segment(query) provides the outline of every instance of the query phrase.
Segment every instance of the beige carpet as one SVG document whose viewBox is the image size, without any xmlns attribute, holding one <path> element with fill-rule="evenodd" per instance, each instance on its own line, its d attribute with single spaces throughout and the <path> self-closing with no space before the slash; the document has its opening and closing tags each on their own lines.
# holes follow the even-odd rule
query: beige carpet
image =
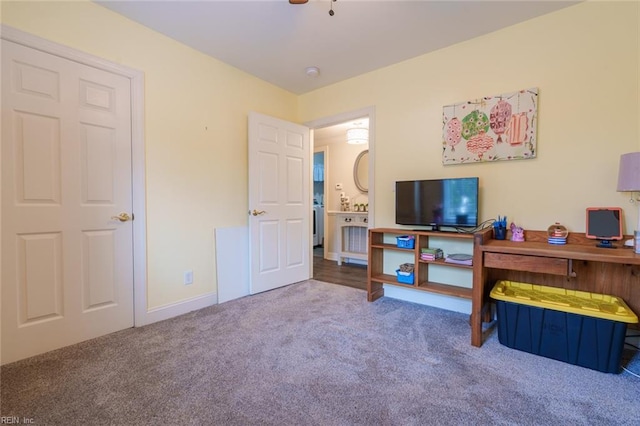
<svg viewBox="0 0 640 426">
<path fill-rule="evenodd" d="M 606 374 L 500 346 L 494 332 L 481 349 L 470 346 L 468 316 L 386 298 L 368 304 L 364 291 L 315 281 L 308 281 L 254 296 L 250 296 L 137 329 L 130 329 L 2 367 L 0 371 L 0 415 L 32 419 L 35 425 L 479 425 L 637 425 L 640 418 L 640 379 L 627 374 Z M 627 351 L 625 365 L 636 372 L 640 371 L 640 355 Z"/>
</svg>

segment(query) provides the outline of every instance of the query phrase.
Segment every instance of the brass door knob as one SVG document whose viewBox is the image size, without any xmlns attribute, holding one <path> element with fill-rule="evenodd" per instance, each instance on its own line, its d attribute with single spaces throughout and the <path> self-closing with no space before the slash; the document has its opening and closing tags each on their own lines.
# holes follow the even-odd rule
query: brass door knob
<svg viewBox="0 0 640 426">
<path fill-rule="evenodd" d="M 250 211 L 250 214 L 254 216 L 262 215 L 266 213 L 266 211 L 258 211 L 254 209 L 255 210 Z"/>
<path fill-rule="evenodd" d="M 118 220 L 121 222 L 125 222 L 131 220 L 132 220 L 132 216 L 125 212 L 121 212 L 118 216 L 112 216 L 111 219 L 114 220 Z"/>
</svg>

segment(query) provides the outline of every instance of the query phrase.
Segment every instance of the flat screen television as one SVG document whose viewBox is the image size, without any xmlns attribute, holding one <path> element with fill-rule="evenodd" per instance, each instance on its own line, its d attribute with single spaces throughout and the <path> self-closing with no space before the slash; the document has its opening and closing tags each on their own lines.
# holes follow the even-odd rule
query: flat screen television
<svg viewBox="0 0 640 426">
<path fill-rule="evenodd" d="M 478 204 L 479 178 L 475 177 L 462 178 L 401 181 L 396 181 L 396 224 L 404 225 L 429 226 L 436 231 L 440 226 L 450 227 L 474 227 L 478 225 Z"/>
<path fill-rule="evenodd" d="M 617 207 L 591 207 L 586 209 L 586 237 L 599 240 L 598 247 L 603 247 L 608 248 L 613 247 L 611 240 L 620 240 L 623 238 L 622 227 L 622 209 Z"/>
</svg>

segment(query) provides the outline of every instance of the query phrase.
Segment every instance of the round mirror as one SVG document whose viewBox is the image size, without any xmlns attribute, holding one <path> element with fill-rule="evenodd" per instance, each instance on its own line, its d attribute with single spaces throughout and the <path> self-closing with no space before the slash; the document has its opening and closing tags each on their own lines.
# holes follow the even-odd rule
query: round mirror
<svg viewBox="0 0 640 426">
<path fill-rule="evenodd" d="M 356 187 L 362 192 L 367 193 L 368 191 L 369 165 L 368 154 L 368 150 L 363 150 L 357 157 L 354 164 L 354 179 Z"/>
</svg>

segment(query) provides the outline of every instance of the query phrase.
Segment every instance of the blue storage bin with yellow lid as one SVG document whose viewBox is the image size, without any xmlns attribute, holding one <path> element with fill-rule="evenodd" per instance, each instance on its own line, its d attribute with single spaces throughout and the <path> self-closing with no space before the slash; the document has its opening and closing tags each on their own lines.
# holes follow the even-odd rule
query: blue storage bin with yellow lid
<svg viewBox="0 0 640 426">
<path fill-rule="evenodd" d="M 498 320 L 498 335 L 500 343 L 508 347 L 608 373 L 619 373 L 620 363 L 628 323 L 638 323 L 638 317 L 621 298 L 614 296 L 546 286 L 502 280 L 497 282 L 489 295 L 496 301 Z"/>
</svg>

